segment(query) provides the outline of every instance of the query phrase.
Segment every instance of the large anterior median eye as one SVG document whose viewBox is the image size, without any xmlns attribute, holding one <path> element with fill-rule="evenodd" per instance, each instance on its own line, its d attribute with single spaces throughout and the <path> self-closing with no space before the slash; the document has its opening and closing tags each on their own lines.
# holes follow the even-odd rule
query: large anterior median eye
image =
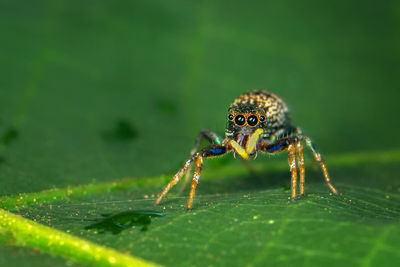
<svg viewBox="0 0 400 267">
<path fill-rule="evenodd" d="M 257 125 L 258 121 L 258 120 L 257 116 L 253 115 L 252 115 L 248 117 L 247 122 L 249 126 L 253 126 Z"/>
<path fill-rule="evenodd" d="M 237 115 L 235 119 L 235 123 L 238 125 L 244 125 L 246 120 L 244 116 L 242 115 Z"/>
</svg>

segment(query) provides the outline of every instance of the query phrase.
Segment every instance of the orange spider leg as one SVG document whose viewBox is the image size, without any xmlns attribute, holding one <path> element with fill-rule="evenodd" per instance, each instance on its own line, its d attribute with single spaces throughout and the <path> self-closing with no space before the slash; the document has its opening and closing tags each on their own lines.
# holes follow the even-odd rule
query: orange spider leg
<svg viewBox="0 0 400 267">
<path fill-rule="evenodd" d="M 287 149 L 288 151 L 288 162 L 290 167 L 291 175 L 291 194 L 293 201 L 296 197 L 296 193 L 297 179 L 296 157 L 296 149 L 294 144 L 292 143 L 290 143 Z"/>
<path fill-rule="evenodd" d="M 206 140 L 212 144 L 216 145 L 221 144 L 222 141 L 220 137 L 215 133 L 211 131 L 207 130 L 203 130 L 201 131 L 200 131 L 196 139 L 194 147 L 191 152 L 190 155 L 192 156 L 199 151 L 199 148 L 203 140 Z M 191 164 L 187 170 L 186 169 L 186 174 L 182 185 L 179 190 L 181 192 L 184 190 L 189 180 L 191 173 L 191 169 L 192 171 Z"/>
<path fill-rule="evenodd" d="M 192 169 L 192 168 L 191 164 L 188 169 L 184 172 L 186 173 L 183 181 L 182 185 L 179 190 L 181 193 L 186 187 L 186 186 L 188 183 L 189 182 Z"/>
<path fill-rule="evenodd" d="M 189 169 L 192 162 L 194 160 L 198 157 L 198 154 L 195 155 L 193 155 L 189 160 L 188 159 L 182 168 L 177 172 L 171 181 L 165 188 L 161 194 L 159 196 L 155 203 L 157 205 L 161 202 L 162 198 L 166 195 L 171 188 L 177 184 L 182 177 L 187 171 Z"/>
<path fill-rule="evenodd" d="M 177 184 L 182 177 L 189 169 L 192 162 L 195 162 L 196 168 L 194 173 L 190 191 L 189 200 L 188 199 L 187 209 L 190 210 L 192 205 L 195 193 L 195 190 L 199 181 L 202 170 L 203 162 L 203 158 L 210 158 L 224 155 L 228 152 L 231 151 L 231 147 L 223 145 L 211 145 L 206 148 L 201 150 L 201 151 L 194 154 L 184 165 L 173 178 L 169 184 L 165 188 L 158 198 L 155 203 L 157 205 L 173 186 Z"/>
<path fill-rule="evenodd" d="M 305 169 L 303 151 L 303 146 L 300 140 L 299 139 L 296 143 L 297 162 L 298 163 L 300 178 L 300 183 L 299 187 L 300 191 L 300 195 L 304 195 L 305 174 Z"/>
<path fill-rule="evenodd" d="M 188 203 L 187 204 L 187 210 L 190 210 L 192 206 L 193 201 L 195 194 L 195 190 L 198 184 L 202 170 L 203 162 L 203 158 L 204 157 L 200 156 L 196 159 L 195 163 L 196 167 L 193 177 L 192 181 L 191 186 Z"/>
<path fill-rule="evenodd" d="M 200 151 L 195 161 L 195 170 L 194 172 L 190 190 L 189 199 L 187 205 L 187 210 L 190 210 L 192 206 L 193 200 L 195 195 L 195 191 L 199 181 L 201 173 L 202 173 L 203 161 L 204 158 L 211 158 L 221 156 L 232 150 L 233 149 L 229 146 L 221 145 L 212 145 Z"/>
<path fill-rule="evenodd" d="M 320 165 L 321 169 L 322 169 L 325 180 L 327 184 L 330 189 L 334 194 L 338 194 L 338 192 L 331 183 L 330 180 L 329 176 L 325 163 L 320 154 L 316 149 L 311 140 L 311 139 L 305 136 L 303 139 L 311 150 L 315 159 Z"/>
</svg>

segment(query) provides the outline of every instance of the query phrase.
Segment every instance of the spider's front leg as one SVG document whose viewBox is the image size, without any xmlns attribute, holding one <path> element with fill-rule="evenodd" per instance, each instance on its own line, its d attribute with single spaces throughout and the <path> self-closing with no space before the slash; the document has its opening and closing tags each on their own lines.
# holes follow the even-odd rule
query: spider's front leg
<svg viewBox="0 0 400 267">
<path fill-rule="evenodd" d="M 274 144 L 269 144 L 265 142 L 261 142 L 259 148 L 262 151 L 268 153 L 278 153 L 282 152 L 286 150 L 288 151 L 288 161 L 290 169 L 291 175 L 291 199 L 295 200 L 297 193 L 296 194 L 297 186 L 297 178 L 296 155 L 296 144 L 298 141 L 296 137 L 291 138 L 285 138 L 278 140 Z M 304 184 L 304 165 L 299 164 L 301 169 L 300 173 L 301 175 L 300 180 L 301 184 Z M 299 191 L 304 193 L 304 189 Z"/>
<path fill-rule="evenodd" d="M 297 163 L 299 168 L 300 180 L 300 186 L 299 184 L 300 194 L 302 196 L 304 196 L 304 192 L 305 176 L 305 168 L 303 152 L 303 146 L 301 140 L 297 139 L 296 142 L 296 149 Z"/>
<path fill-rule="evenodd" d="M 165 188 L 156 201 L 155 204 L 159 204 L 162 199 L 174 185 L 176 185 L 188 169 L 193 162 L 195 163 L 195 169 L 192 181 L 188 203 L 187 208 L 189 211 L 191 208 L 195 193 L 195 190 L 199 181 L 202 170 L 203 163 L 203 159 L 215 157 L 224 155 L 232 149 L 228 146 L 224 145 L 211 145 L 194 154 L 191 157 L 178 172 L 171 181 Z"/>
<path fill-rule="evenodd" d="M 299 133 L 294 135 L 294 136 L 278 140 L 275 143 L 271 144 L 264 142 L 261 143 L 260 148 L 263 152 L 270 153 L 277 153 L 282 152 L 286 150 L 288 151 L 288 158 L 291 174 L 291 183 L 292 199 L 296 199 L 297 174 L 296 157 L 297 155 L 297 164 L 299 168 L 300 178 L 300 195 L 304 195 L 305 173 L 305 169 L 303 153 L 303 148 L 302 141 L 305 141 L 307 145 L 311 150 L 313 154 L 315 160 L 319 163 L 323 173 L 326 182 L 331 191 L 335 194 L 339 194 L 331 183 L 327 168 L 323 159 L 319 152 L 317 151 L 310 138 L 303 136 Z"/>
</svg>

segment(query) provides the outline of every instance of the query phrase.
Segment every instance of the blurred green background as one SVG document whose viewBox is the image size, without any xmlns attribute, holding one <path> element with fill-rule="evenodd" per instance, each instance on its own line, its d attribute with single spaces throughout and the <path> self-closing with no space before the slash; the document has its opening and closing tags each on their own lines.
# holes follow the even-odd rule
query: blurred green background
<svg viewBox="0 0 400 267">
<path fill-rule="evenodd" d="M 1 137 L 0 194 L 5 195 L 97 181 L 107 181 L 126 176 L 148 176 L 175 171 L 187 156 L 199 130 L 211 129 L 223 134 L 228 105 L 240 94 L 255 88 L 266 89 L 281 96 L 291 108 L 294 123 L 313 139 L 324 154 L 392 149 L 399 147 L 398 132 L 399 128 L 398 109 L 399 85 L 400 5 L 398 1 L 257 1 L 243 2 L 221 1 L 14 1 L 1 0 L 0 5 L 0 131 Z"/>
<path fill-rule="evenodd" d="M 111 182 L 124 177 L 149 177 L 176 172 L 188 156 L 198 132 L 209 128 L 223 135 L 228 106 L 240 94 L 253 89 L 266 89 L 282 97 L 291 109 L 293 122 L 312 138 L 329 163 L 338 153 L 337 162 L 345 162 L 339 154 L 398 151 L 400 70 L 400 1 L 320 1 L 316 0 L 212 1 L 145 0 L 141 1 L 26 1 L 0 0 L 0 196 L 6 196 L 90 183 Z M 274 169 L 262 179 L 250 175 L 244 179 L 228 179 L 242 174 L 205 172 L 203 176 L 208 180 L 199 187 L 195 206 L 201 214 L 183 212 L 186 199 L 170 199 L 167 216 L 155 222 L 145 235 L 134 230 L 120 236 L 96 235 L 83 229 L 87 224 L 79 213 L 98 217 L 103 212 L 153 207 L 151 202 L 128 202 L 148 194 L 157 193 L 163 186 L 99 195 L 61 204 L 55 209 L 45 205 L 27 209 L 22 215 L 35 220 L 42 215 L 42 223 L 143 258 L 172 266 L 178 261 L 194 266 L 205 259 L 212 265 L 225 262 L 246 263 L 257 255 L 254 265 L 273 260 L 282 265 L 319 266 L 328 264 L 370 266 L 374 263 L 388 266 L 398 259 L 399 181 L 397 158 L 392 165 L 365 165 L 347 169 L 339 164 L 330 169 L 334 182 L 345 196 L 339 199 L 329 196 L 319 172 L 307 171 L 310 197 L 297 205 L 288 203 L 286 185 L 289 181 L 288 172 Z M 32 250 L 1 247 L 0 265 L 14 264 L 19 266 L 64 265 L 65 261 L 40 255 Z M 84 205 L 86 201 L 100 204 L 94 209 Z M 186 256 L 197 247 L 199 252 L 190 259 Z M 214 165 L 232 160 L 229 155 Z M 321 233 L 327 234 L 321 245 Z M 257 199 L 246 198 L 249 192 Z"/>
</svg>

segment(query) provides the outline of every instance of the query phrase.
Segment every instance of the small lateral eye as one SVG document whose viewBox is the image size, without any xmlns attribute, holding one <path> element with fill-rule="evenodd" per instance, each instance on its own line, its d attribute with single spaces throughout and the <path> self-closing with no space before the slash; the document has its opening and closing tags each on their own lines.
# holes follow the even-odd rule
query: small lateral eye
<svg viewBox="0 0 400 267">
<path fill-rule="evenodd" d="M 238 125 L 244 125 L 246 120 L 244 116 L 242 115 L 237 115 L 235 119 L 235 123 Z"/>
<path fill-rule="evenodd" d="M 228 118 L 231 122 L 234 118 L 235 117 L 231 114 L 230 115 L 229 113 Z"/>
<path fill-rule="evenodd" d="M 265 121 L 265 117 L 264 116 L 260 116 L 260 120 L 261 122 Z"/>
<path fill-rule="evenodd" d="M 258 120 L 257 116 L 253 115 L 252 115 L 248 117 L 247 121 L 248 125 L 253 126 L 257 125 L 258 121 Z"/>
</svg>

